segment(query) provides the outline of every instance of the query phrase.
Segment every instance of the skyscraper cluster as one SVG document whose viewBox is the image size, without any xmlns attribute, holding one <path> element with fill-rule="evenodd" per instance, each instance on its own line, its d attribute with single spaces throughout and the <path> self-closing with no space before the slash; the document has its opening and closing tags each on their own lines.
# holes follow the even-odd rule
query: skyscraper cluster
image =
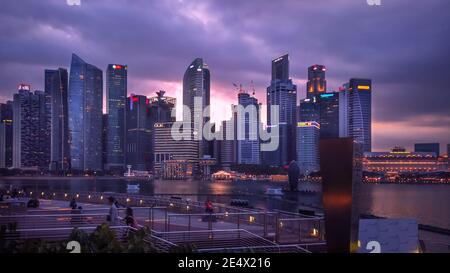
<svg viewBox="0 0 450 273">
<path fill-rule="evenodd" d="M 370 79 L 360 79 L 352 78 L 337 91 L 327 92 L 325 75 L 326 71 L 326 66 L 316 64 L 308 67 L 308 77 L 306 94 L 306 98 L 300 101 L 298 112 L 298 128 L 297 145 L 302 146 L 304 149 L 297 149 L 297 161 L 303 174 L 307 174 L 319 171 L 319 161 L 318 152 L 319 140 L 323 139 L 345 137 L 353 137 L 354 141 L 361 144 L 363 152 L 371 152 L 371 97 L 372 85 Z M 311 130 L 306 130 L 309 126 Z"/>
<path fill-rule="evenodd" d="M 132 94 L 127 99 L 127 65 L 109 64 L 106 70 L 106 114 L 103 114 L 103 71 L 95 66 L 86 62 L 73 53 L 69 72 L 63 68 L 45 70 L 45 90 L 32 92 L 30 85 L 20 84 L 13 100 L 0 104 L 0 168 L 9 168 L 30 169 L 57 172 L 96 172 L 105 170 L 115 172 L 123 172 L 128 164 L 137 170 L 151 171 L 153 164 L 153 127 L 156 122 L 164 122 L 175 121 L 170 114 L 176 103 L 176 99 L 164 96 L 164 91 L 157 92 L 157 96 L 149 98 L 145 96 Z"/>
<path fill-rule="evenodd" d="M 270 84 L 267 88 L 267 125 L 265 130 L 278 132 L 273 136 L 277 138 L 278 145 L 276 149 L 269 151 L 264 151 L 260 148 L 263 141 L 258 137 L 258 141 L 251 141 L 247 131 L 243 141 L 236 134 L 241 123 L 245 125 L 245 130 L 249 129 L 249 123 L 260 123 L 259 106 L 257 116 L 250 122 L 247 115 L 243 116 L 236 114 L 237 105 L 232 105 L 233 114 L 231 120 L 223 121 L 220 129 L 223 136 L 231 134 L 232 139 L 227 138 L 219 142 L 219 154 L 215 155 L 221 163 L 222 167 L 227 168 L 234 164 L 260 164 L 276 166 L 287 166 L 291 161 L 295 160 L 299 166 L 302 174 L 307 175 L 320 170 L 319 161 L 319 151 L 320 139 L 347 137 L 353 137 L 355 142 L 361 143 L 364 151 L 371 151 L 371 79 L 351 79 L 337 91 L 327 92 L 326 71 L 326 66 L 316 64 L 308 67 L 307 72 L 306 95 L 297 106 L 297 87 L 291 78 L 289 71 L 289 58 L 287 54 L 272 60 L 271 66 L 271 79 Z M 238 95 L 238 105 L 247 106 L 252 104 L 258 105 L 257 99 L 240 89 Z M 279 116 L 273 115 L 275 110 Z"/>
<path fill-rule="evenodd" d="M 303 174 L 319 171 L 319 139 L 351 136 L 363 146 L 364 151 L 371 151 L 371 79 L 351 79 L 337 91 L 327 92 L 326 69 L 323 65 L 311 65 L 307 70 L 306 97 L 298 102 L 297 88 L 290 75 L 289 58 L 287 54 L 271 61 L 271 80 L 266 90 L 267 114 L 267 126 L 262 130 L 261 115 L 261 104 L 255 96 L 240 87 L 237 96 L 237 104 L 231 105 L 232 115 L 230 120 L 222 121 L 221 126 L 209 128 L 210 133 L 222 137 L 212 140 L 204 136 L 205 129 L 210 120 L 210 88 L 211 74 L 210 69 L 203 59 L 197 58 L 186 68 L 183 79 L 183 119 L 183 129 L 189 128 L 187 135 L 193 139 L 174 140 L 172 135 L 176 99 L 165 96 L 165 91 L 160 91 L 153 97 L 135 94 L 127 95 L 128 66 L 123 64 L 108 64 L 105 75 L 106 91 L 106 114 L 103 113 L 103 71 L 73 53 L 69 72 L 63 68 L 45 70 L 45 91 L 32 91 L 29 85 L 21 84 L 12 101 L 0 104 L 0 167 L 29 168 L 59 172 L 73 171 L 80 172 L 99 172 L 104 170 L 115 173 L 122 173 L 128 167 L 138 171 L 156 171 L 165 176 L 183 177 L 201 171 L 204 166 L 215 164 L 227 169 L 234 164 L 260 164 L 276 166 L 287 166 L 293 159 L 297 162 Z M 278 132 L 274 136 L 278 145 L 270 151 L 262 149 L 261 132 Z M 255 111 L 248 111 L 252 106 Z"/>
</svg>

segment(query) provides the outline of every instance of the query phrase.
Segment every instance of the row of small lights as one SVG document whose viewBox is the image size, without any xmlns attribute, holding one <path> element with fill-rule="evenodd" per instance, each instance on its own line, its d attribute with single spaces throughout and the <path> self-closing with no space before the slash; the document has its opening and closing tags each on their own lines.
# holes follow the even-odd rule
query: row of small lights
<svg viewBox="0 0 450 273">
<path fill-rule="evenodd" d="M 253 216 L 249 216 L 249 222 L 252 223 L 255 221 L 255 217 Z M 228 211 L 225 211 L 225 217 L 228 217 L 229 215 Z M 126 200 L 127 203 L 131 201 L 130 197 L 129 199 L 128 197 Z M 283 226 L 283 224 L 281 221 L 280 223 L 280 228 L 284 227 Z M 170 207 L 174 207 L 174 204 L 172 203 L 169 204 Z M 187 205 L 186 208 L 186 210 L 188 210 L 190 209 L 189 205 Z M 65 192 L 64 197 L 67 198 L 68 194 L 66 193 Z M 41 196 L 43 196 L 46 194 L 43 192 L 41 192 Z M 102 196 L 100 196 L 100 200 L 102 200 L 105 198 Z M 79 198 L 80 195 L 78 194 L 76 194 L 76 198 Z M 142 198 L 139 202 L 140 202 L 141 205 L 143 202 Z M 91 199 L 91 195 L 88 195 L 88 199 Z M 53 193 L 53 196 L 56 196 L 56 193 Z M 30 192 L 30 195 L 34 194 L 32 193 L 34 192 Z M 9 193 L 9 191 L 6 192 Z"/>
<path fill-rule="evenodd" d="M 80 196 L 80 195 L 78 192 L 75 196 L 75 198 L 79 198 Z M 131 202 L 131 200 L 132 199 L 128 198 L 126 200 L 127 203 Z M 68 194 L 66 193 L 64 193 L 64 198 L 67 198 L 68 196 Z M 143 200 L 141 198 L 139 201 L 140 204 L 143 204 Z M 102 200 L 104 199 L 103 194 L 101 197 L 100 195 L 100 200 Z M 44 196 L 45 194 L 45 192 L 41 192 L 41 196 Z M 93 197 L 90 195 L 88 195 L 88 199 L 90 199 Z M 31 191 L 30 190 L 29 195 L 31 195 L 34 193 Z M 51 194 L 54 196 L 56 196 L 56 193 Z M 7 194 L 9 194 L 9 191 L 7 191 Z M 19 194 L 23 192 L 19 191 Z M 190 208 L 188 207 L 187 207 L 188 209 Z"/>
<path fill-rule="evenodd" d="M 311 234 L 313 236 L 317 237 L 319 233 L 317 229 L 313 228 Z M 255 222 L 255 217 L 253 216 L 249 216 L 249 222 L 251 223 Z M 283 228 L 283 223 L 281 220 L 279 223 L 279 228 Z M 227 211 L 225 211 L 225 217 L 227 217 L 229 216 L 229 212 Z M 170 208 L 176 206 L 172 203 L 169 203 Z M 126 200 L 127 203 L 131 202 L 131 200 L 132 199 L 128 198 Z M 189 205 L 187 205 L 185 210 L 189 210 L 190 209 Z M 104 199 L 103 194 L 101 197 L 100 195 L 100 200 L 102 200 Z M 66 192 L 64 195 L 65 199 L 68 195 Z M 143 202 L 142 198 L 139 202 L 141 205 Z M 78 197 L 80 196 L 77 192 L 76 197 L 76 198 L 80 198 Z M 43 192 L 41 192 L 41 195 L 43 196 L 46 194 Z M 88 199 L 91 199 L 91 195 L 88 195 Z M 30 195 L 34 194 L 33 193 L 31 190 Z M 53 193 L 53 196 L 56 196 L 56 193 Z M 9 193 L 9 191 L 6 192 Z"/>
<path fill-rule="evenodd" d="M 255 221 L 255 217 L 253 216 L 249 216 L 249 222 L 252 223 Z M 229 216 L 229 212 L 227 211 L 225 211 L 224 216 L 227 217 Z M 170 207 L 174 207 L 175 205 L 172 203 L 169 204 Z M 189 210 L 190 209 L 189 205 L 187 205 L 186 208 L 186 210 Z"/>
<path fill-rule="evenodd" d="M 251 223 L 255 222 L 255 217 L 253 216 L 249 216 L 249 222 Z M 229 212 L 227 211 L 225 211 L 225 217 L 227 217 L 229 216 Z M 78 193 L 74 196 L 77 198 L 81 197 L 80 196 L 80 194 Z M 169 204 L 170 208 L 176 206 L 172 203 Z M 131 202 L 131 200 L 132 199 L 128 198 L 126 200 L 127 203 Z M 186 210 L 190 210 L 190 206 L 188 205 L 186 205 Z M 67 198 L 69 194 L 65 193 L 64 193 L 64 197 Z M 45 192 L 41 192 L 41 196 L 45 196 Z M 102 200 L 104 199 L 103 194 L 101 197 L 100 195 L 100 200 Z M 90 195 L 88 195 L 88 199 L 90 199 L 93 197 Z M 143 202 L 142 198 L 139 202 L 141 205 Z M 280 222 L 280 228 L 284 225 L 282 224 L 284 223 Z M 34 192 L 30 191 L 30 195 L 34 194 L 32 193 Z M 56 196 L 56 193 L 53 193 L 53 196 Z M 8 192 L 9 194 L 9 191 Z"/>
</svg>

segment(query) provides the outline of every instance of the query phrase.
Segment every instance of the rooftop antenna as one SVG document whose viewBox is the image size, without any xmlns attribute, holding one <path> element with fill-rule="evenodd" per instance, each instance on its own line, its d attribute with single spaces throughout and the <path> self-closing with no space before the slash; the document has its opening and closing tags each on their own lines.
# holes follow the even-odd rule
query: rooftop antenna
<svg viewBox="0 0 450 273">
<path fill-rule="evenodd" d="M 255 89 L 253 80 L 251 80 L 251 84 L 252 94 L 254 97 L 255 93 Z"/>
</svg>

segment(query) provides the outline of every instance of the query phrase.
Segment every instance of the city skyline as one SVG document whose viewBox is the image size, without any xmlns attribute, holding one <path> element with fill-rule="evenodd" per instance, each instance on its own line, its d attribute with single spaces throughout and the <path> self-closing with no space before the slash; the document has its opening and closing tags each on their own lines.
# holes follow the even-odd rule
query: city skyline
<svg viewBox="0 0 450 273">
<path fill-rule="evenodd" d="M 20 82 L 30 83 L 33 89 L 44 90 L 44 69 L 69 68 L 71 52 L 77 53 L 87 61 L 103 69 L 110 63 L 127 63 L 130 67 L 128 92 L 150 96 L 156 90 L 166 90 L 168 95 L 177 97 L 179 106 L 181 102 L 182 75 L 186 65 L 196 57 L 201 57 L 209 64 L 211 71 L 211 104 L 229 110 L 236 96 L 231 83 L 238 82 L 249 88 L 251 80 L 255 82 L 256 96 L 261 103 L 266 104 L 264 90 L 270 79 L 270 61 L 285 53 L 290 53 L 291 65 L 290 73 L 299 93 L 298 100 L 304 98 L 306 89 L 307 67 L 317 63 L 327 66 L 327 91 L 336 90 L 354 76 L 373 79 L 373 151 L 386 150 L 397 145 L 405 146 L 411 150 L 415 142 L 440 142 L 442 151 L 450 133 L 447 125 L 449 118 L 445 77 L 449 73 L 443 56 L 450 41 L 443 36 L 449 27 L 449 21 L 444 15 L 445 8 L 433 8 L 441 1 L 432 1 L 411 6 L 405 1 L 389 2 L 378 8 L 368 6 L 365 2 L 333 4 L 336 8 L 332 16 L 321 16 L 320 23 L 307 29 L 298 25 L 314 16 L 325 15 L 332 9 L 321 10 L 325 4 L 307 5 L 283 0 L 275 10 L 272 3 L 253 5 L 252 1 L 240 4 L 239 13 L 255 9 L 259 15 L 253 19 L 259 22 L 281 14 L 282 7 L 289 3 L 292 10 L 285 13 L 307 11 L 311 14 L 302 18 L 289 19 L 284 17 L 280 20 L 286 27 L 265 24 L 251 25 L 252 19 L 240 16 L 243 30 L 237 29 L 237 24 L 229 22 L 234 17 L 227 3 L 213 1 L 206 3 L 191 1 L 174 7 L 170 2 L 141 3 L 124 6 L 119 2 L 113 8 L 100 1 L 95 3 L 85 2 L 79 7 L 66 6 L 65 1 L 53 1 L 46 3 L 24 3 L 15 7 L 7 3 L 2 11 L 5 15 L 5 30 L 0 38 L 6 50 L 2 52 L 2 64 L 9 67 L 0 81 L 0 101 L 10 100 Z M 125 47 L 116 41 L 115 36 L 100 35 L 111 22 L 127 42 Z M 212 108 L 212 121 L 228 120 L 231 115 Z M 112 15 L 104 22 L 95 21 L 94 14 L 99 8 Z M 157 41 L 145 30 L 152 20 L 161 20 L 149 29 L 161 36 L 163 42 Z M 154 10 L 172 16 L 177 23 L 157 16 L 153 19 L 147 19 Z M 406 5 L 414 16 L 396 21 L 396 17 Z M 329 48 L 323 45 L 338 37 L 331 30 L 342 36 L 342 40 L 354 41 L 345 46 L 338 40 Z M 17 50 L 29 45 L 27 39 L 33 39 L 33 48 L 25 53 Z M 126 31 L 134 22 L 143 23 L 130 35 Z M 351 20 L 344 18 L 348 8 L 358 12 Z M 39 10 L 39 5 L 47 10 L 38 17 L 34 15 L 33 10 Z M 23 23 L 8 30 L 8 22 L 12 24 L 19 18 Z M 414 27 L 414 35 L 402 35 L 409 27 Z M 92 26 L 76 20 L 80 16 L 87 22 L 96 23 Z M 59 43 L 59 38 L 72 39 L 70 43 Z M 428 22 L 427 15 L 433 14 L 434 22 Z M 184 50 L 176 50 L 186 45 L 185 38 L 190 46 Z M 121 27 L 113 19 L 120 15 Z M 355 25 L 352 20 L 362 20 L 363 24 Z M 150 47 L 146 42 L 149 38 L 154 40 Z M 183 37 L 183 30 L 191 37 Z M 21 16 L 12 19 L 19 11 Z M 356 41 L 355 36 L 363 38 Z M 200 37 L 201 43 L 195 40 Z"/>
<path fill-rule="evenodd" d="M 296 256 L 336 254 L 371 253 L 450 253 L 450 95 L 448 81 L 450 73 L 450 0 L 411 1 L 405 0 L 76 0 L 3 0 L 0 12 L 0 153 L 0 254 L 105 253 L 135 255 L 165 253 L 150 268 L 166 267 L 172 271 L 232 271 L 258 268 L 262 271 L 279 272 L 279 265 L 301 268 Z M 288 254 L 293 266 L 279 258 Z"/>
</svg>

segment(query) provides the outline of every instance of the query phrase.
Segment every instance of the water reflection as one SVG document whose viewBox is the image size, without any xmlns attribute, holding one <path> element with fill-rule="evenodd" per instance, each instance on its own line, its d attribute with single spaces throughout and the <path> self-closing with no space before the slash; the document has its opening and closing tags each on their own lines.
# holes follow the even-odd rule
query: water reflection
<svg viewBox="0 0 450 273">
<path fill-rule="evenodd" d="M 419 223 L 450 229 L 450 186 L 446 185 L 422 185 L 400 184 L 375 184 L 371 185 L 365 184 L 362 188 L 360 205 L 364 212 L 373 214 L 378 216 L 394 218 L 414 218 L 418 219 Z"/>
<path fill-rule="evenodd" d="M 266 190 L 271 187 L 280 188 L 288 188 L 288 183 L 251 181 L 229 182 L 184 181 L 146 180 L 131 181 L 121 178 L 60 178 L 50 177 L 48 178 L 0 178 L 0 187 L 8 187 L 12 185 L 17 188 L 23 188 L 37 192 L 42 191 L 49 192 L 53 191 L 73 193 L 84 191 L 127 193 L 128 184 L 139 184 L 139 189 L 134 192 L 143 195 L 163 194 L 172 195 L 184 195 L 192 200 L 204 201 L 208 199 L 214 202 L 229 203 L 230 199 L 244 199 L 249 200 L 250 204 L 256 208 L 273 210 L 278 209 L 295 212 L 304 206 L 318 208 L 322 207 L 321 195 L 312 193 L 285 192 L 281 198 L 265 195 Z M 374 214 L 380 216 L 395 218 L 416 218 L 421 223 L 450 229 L 450 185 L 412 185 L 386 184 L 368 185 L 361 186 L 361 191 L 359 204 L 362 212 Z"/>
<path fill-rule="evenodd" d="M 214 202 L 229 203 L 231 199 L 247 199 L 254 208 L 274 210 L 275 209 L 297 212 L 300 207 L 307 205 L 320 208 L 321 204 L 321 194 L 305 194 L 293 192 L 286 192 L 282 197 L 268 196 L 265 193 L 268 188 L 273 187 L 279 187 L 288 188 L 288 183 L 264 181 L 214 182 L 209 182 L 193 180 L 182 181 L 152 180 L 129 180 L 121 178 L 57 178 L 51 177 L 49 178 L 10 178 L 0 179 L 0 186 L 12 185 L 17 188 L 23 188 L 35 191 L 50 191 L 67 192 L 70 194 L 86 191 L 126 193 L 145 195 L 161 194 L 174 195 L 182 195 L 192 200 L 204 201 L 208 199 Z M 129 184 L 135 185 L 139 185 L 139 188 L 130 189 Z"/>
</svg>

